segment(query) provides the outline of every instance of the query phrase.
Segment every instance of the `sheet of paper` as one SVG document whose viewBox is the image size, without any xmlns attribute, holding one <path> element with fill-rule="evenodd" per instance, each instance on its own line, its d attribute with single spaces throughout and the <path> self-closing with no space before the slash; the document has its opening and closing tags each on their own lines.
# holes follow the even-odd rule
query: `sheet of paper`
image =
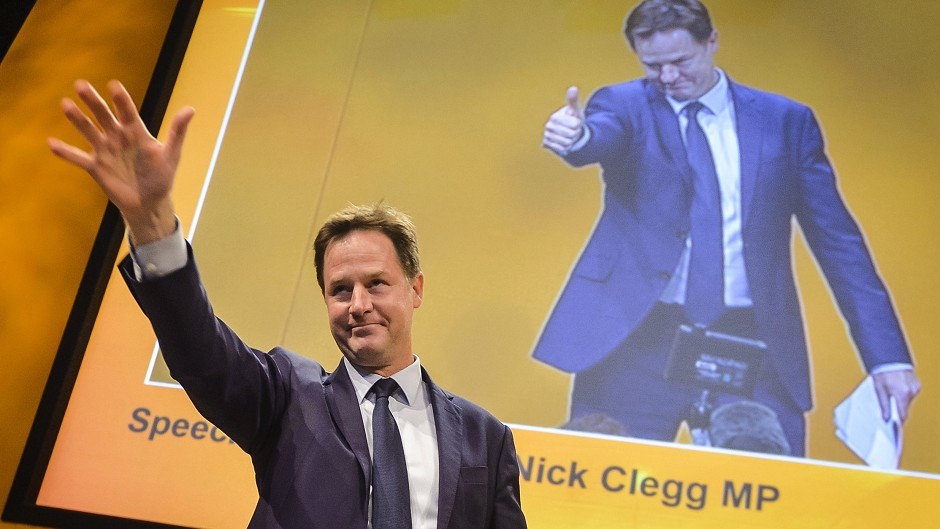
<svg viewBox="0 0 940 529">
<path fill-rule="evenodd" d="M 837 436 L 857 455 L 871 467 L 890 469 L 898 468 L 903 445 L 901 421 L 895 400 L 891 398 L 891 414 L 888 422 L 882 419 L 880 408 L 874 388 L 873 379 L 869 376 L 860 384 L 852 394 L 836 407 L 834 415 Z"/>
</svg>

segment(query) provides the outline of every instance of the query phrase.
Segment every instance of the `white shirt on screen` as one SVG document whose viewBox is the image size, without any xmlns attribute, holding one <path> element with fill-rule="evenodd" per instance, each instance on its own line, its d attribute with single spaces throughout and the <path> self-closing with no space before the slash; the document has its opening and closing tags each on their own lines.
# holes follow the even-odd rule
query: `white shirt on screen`
<svg viewBox="0 0 940 529">
<path fill-rule="evenodd" d="M 741 233 L 741 175 L 739 143 L 735 125 L 735 115 L 733 102 L 726 75 L 718 69 L 719 80 L 715 86 L 697 100 L 705 107 L 696 116 L 707 137 L 718 177 L 721 197 L 724 274 L 724 302 L 727 307 L 747 307 L 752 305 L 745 271 Z M 684 303 L 685 299 L 691 245 L 695 243 L 687 238 L 686 245 L 672 279 L 661 297 L 662 301 L 672 303 Z M 677 117 L 684 142 L 688 125 L 688 115 L 682 111 L 689 101 L 680 101 L 666 97 Z"/>
</svg>

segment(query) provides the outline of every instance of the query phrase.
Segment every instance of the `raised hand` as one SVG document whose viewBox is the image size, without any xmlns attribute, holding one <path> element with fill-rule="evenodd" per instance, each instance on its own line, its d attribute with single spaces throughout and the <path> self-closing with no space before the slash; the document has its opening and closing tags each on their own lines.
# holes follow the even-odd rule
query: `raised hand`
<svg viewBox="0 0 940 529">
<path fill-rule="evenodd" d="M 48 143 L 53 153 L 88 172 L 121 212 L 128 226 L 132 242 L 139 245 L 162 238 L 173 232 L 176 222 L 170 194 L 181 154 L 183 141 L 194 111 L 190 106 L 174 115 L 165 143 L 161 143 L 148 132 L 127 90 L 117 81 L 109 81 L 108 85 L 114 112 L 89 82 L 80 80 L 75 83 L 76 92 L 91 113 L 91 118 L 70 99 L 63 99 L 61 105 L 66 116 L 91 146 L 90 153 L 55 138 L 49 138 Z"/>
<path fill-rule="evenodd" d="M 560 155 L 566 155 L 571 148 L 583 134 L 584 128 L 584 113 L 579 102 L 578 87 L 573 86 L 568 88 L 566 95 L 566 105 L 561 108 L 551 115 L 544 128 L 542 146 Z"/>
</svg>

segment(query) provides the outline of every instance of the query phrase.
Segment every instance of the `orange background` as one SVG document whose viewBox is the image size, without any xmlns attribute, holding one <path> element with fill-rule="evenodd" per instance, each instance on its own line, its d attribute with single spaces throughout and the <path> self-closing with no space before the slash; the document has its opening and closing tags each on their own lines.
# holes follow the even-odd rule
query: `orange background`
<svg viewBox="0 0 940 529">
<path fill-rule="evenodd" d="M 75 141 L 80 139 L 59 111 L 59 99 L 72 93 L 72 82 L 83 77 L 100 86 L 111 78 L 120 78 L 139 102 L 148 84 L 176 2 L 141 0 L 102 2 L 95 0 L 39 0 L 0 67 L 0 99 L 4 105 L 0 117 L 0 230 L 0 247 L 4 248 L 4 278 L 0 283 L 0 341 L 5 351 L 0 381 L 0 496 L 5 502 L 52 362 L 106 203 L 104 196 L 86 175 L 67 167 L 49 154 L 45 140 L 50 134 Z M 2 528 L 27 527 L 20 524 L 0 522 Z"/>
</svg>

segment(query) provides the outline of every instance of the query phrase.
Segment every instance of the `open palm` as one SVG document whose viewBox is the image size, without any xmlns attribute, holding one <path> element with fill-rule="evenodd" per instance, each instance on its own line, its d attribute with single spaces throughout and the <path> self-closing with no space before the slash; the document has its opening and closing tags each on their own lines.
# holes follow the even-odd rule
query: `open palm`
<svg viewBox="0 0 940 529">
<path fill-rule="evenodd" d="M 62 108 L 66 116 L 92 147 L 89 152 L 54 138 L 49 139 L 50 149 L 58 156 L 87 171 L 121 212 L 138 243 L 150 242 L 174 229 L 175 221 L 170 195 L 187 127 L 194 114 L 193 108 L 186 108 L 175 114 L 165 143 L 161 143 L 148 132 L 127 90 L 116 80 L 108 84 L 114 111 L 87 81 L 78 81 L 74 87 L 92 115 L 86 115 L 72 99 L 63 99 Z"/>
</svg>

